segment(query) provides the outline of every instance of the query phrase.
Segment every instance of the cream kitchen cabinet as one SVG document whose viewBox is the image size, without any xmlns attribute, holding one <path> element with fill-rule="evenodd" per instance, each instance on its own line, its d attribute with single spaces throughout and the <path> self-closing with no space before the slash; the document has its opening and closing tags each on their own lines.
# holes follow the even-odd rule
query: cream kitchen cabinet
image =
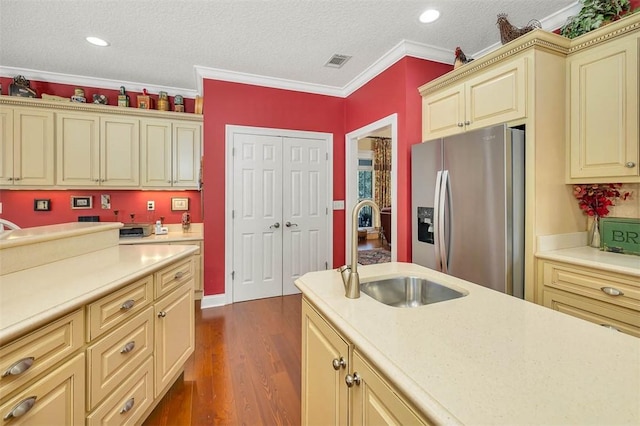
<svg viewBox="0 0 640 426">
<path fill-rule="evenodd" d="M 59 112 L 56 116 L 57 177 L 56 182 L 59 186 L 82 187 L 93 187 L 98 186 L 123 188 L 139 186 L 140 181 L 139 152 L 140 148 L 139 119 L 79 112 L 75 113 Z"/>
<path fill-rule="evenodd" d="M 356 425 L 379 424 L 431 424 L 428 420 L 417 413 L 392 384 L 385 380 L 376 367 L 366 360 L 366 356 L 345 339 L 335 327 L 324 319 L 311 305 L 307 300 L 303 298 L 302 319 L 302 425 L 325 424 L 341 425 L 352 424 Z"/>
<path fill-rule="evenodd" d="M 54 182 L 54 114 L 50 111 L 46 111 L 38 109 L 13 107 L 2 105 L 0 109 L 0 186 L 6 187 L 52 186 Z"/>
<path fill-rule="evenodd" d="M 568 145 L 567 183 L 640 182 L 639 125 L 639 85 L 638 81 L 640 36 L 640 15 L 634 28 L 631 33 L 591 47 L 588 41 L 583 42 L 584 47 L 568 57 L 568 115 L 570 119 Z M 607 26 L 597 32 L 583 36 L 589 40 L 599 37 L 603 31 L 608 31 Z"/>
<path fill-rule="evenodd" d="M 347 341 L 324 320 L 308 303 L 304 300 L 302 314 L 302 425 L 348 425 L 348 389 L 345 384 L 344 380 L 350 366 L 349 356 L 351 348 Z"/>
<path fill-rule="evenodd" d="M 433 92 L 423 97 L 422 104 L 422 129 L 423 141 L 451 135 L 495 124 L 516 120 L 526 116 L 526 109 L 527 57 L 520 57 L 511 60 L 507 59 L 481 73 L 466 79 L 461 82 Z"/>
<path fill-rule="evenodd" d="M 141 170 L 142 178 L 141 185 L 146 188 L 181 188 L 199 189 L 202 130 L 202 125 L 199 123 L 183 122 L 175 120 L 164 120 L 142 119 L 141 124 Z"/>
<path fill-rule="evenodd" d="M 0 348 L 0 414 L 7 425 L 30 424 L 53 424 L 80 425 L 84 423 L 85 369 L 84 354 L 79 351 L 83 347 L 84 319 L 82 310 L 78 310 Z"/>
<path fill-rule="evenodd" d="M 562 262 L 540 260 L 538 265 L 540 281 L 538 287 L 542 293 L 540 298 L 543 305 L 555 310 L 622 332 L 640 337 L 640 285 L 637 279 L 627 275 L 602 271 L 597 269 L 579 266 Z"/>
<path fill-rule="evenodd" d="M 396 390 L 381 376 L 370 362 L 356 349 L 353 354 L 352 368 L 353 374 L 349 376 L 349 383 L 353 383 L 352 387 L 353 391 L 351 404 L 352 412 L 352 425 L 409 425 L 434 424 L 418 415 L 413 409 L 409 407 L 404 399 L 398 395 Z"/>
</svg>

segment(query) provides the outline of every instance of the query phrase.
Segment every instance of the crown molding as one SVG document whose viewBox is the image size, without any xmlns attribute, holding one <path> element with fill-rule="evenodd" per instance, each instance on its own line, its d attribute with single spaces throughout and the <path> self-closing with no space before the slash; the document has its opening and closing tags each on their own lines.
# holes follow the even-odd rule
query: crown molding
<svg viewBox="0 0 640 426">
<path fill-rule="evenodd" d="M 409 56 L 432 61 L 450 64 L 453 64 L 453 55 L 451 51 L 425 44 L 406 40 L 402 40 L 364 71 L 350 82 L 342 89 L 343 97 L 346 97 L 353 93 L 361 87 L 404 57 Z"/>
<path fill-rule="evenodd" d="M 152 85 L 127 81 L 115 81 L 106 79 L 75 75 L 43 71 L 4 66 L 0 66 L 0 75 L 7 76 L 11 76 L 22 75 L 29 80 L 33 80 L 72 85 L 108 89 L 119 90 L 121 86 L 125 86 L 127 91 L 142 92 L 144 88 L 151 93 L 156 93 L 160 91 L 166 91 L 171 97 L 178 94 L 186 98 L 195 98 L 199 93 L 191 89 L 177 88 L 173 87 Z"/>
<path fill-rule="evenodd" d="M 578 14 L 582 7 L 582 3 L 578 0 L 576 0 L 571 4 L 548 16 L 540 20 L 543 29 L 551 32 L 563 26 L 566 22 L 568 18 L 577 14 Z M 502 46 L 502 43 L 498 42 L 490 46 L 475 53 L 471 57 L 476 59 L 496 50 Z"/>
<path fill-rule="evenodd" d="M 196 75 L 196 82 L 198 91 L 203 92 L 203 79 L 212 79 L 280 89 L 304 92 L 338 97 L 342 97 L 342 92 L 340 88 L 333 86 L 322 85 L 298 81 L 239 72 L 201 66 L 194 66 Z"/>
</svg>

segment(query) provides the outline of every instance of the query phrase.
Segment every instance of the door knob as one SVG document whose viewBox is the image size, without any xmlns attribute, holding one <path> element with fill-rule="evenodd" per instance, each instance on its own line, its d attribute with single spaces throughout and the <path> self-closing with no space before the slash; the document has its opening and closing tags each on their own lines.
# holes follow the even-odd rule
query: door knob
<svg viewBox="0 0 640 426">
<path fill-rule="evenodd" d="M 269 228 L 273 228 L 278 229 L 280 226 L 279 222 L 276 222 L 276 223 L 270 226 Z"/>
<path fill-rule="evenodd" d="M 298 224 L 289 222 L 288 220 L 285 224 L 286 227 L 298 226 Z"/>
<path fill-rule="evenodd" d="M 625 167 L 630 168 L 634 168 L 636 164 L 633 162 L 627 162 L 625 165 Z"/>
</svg>

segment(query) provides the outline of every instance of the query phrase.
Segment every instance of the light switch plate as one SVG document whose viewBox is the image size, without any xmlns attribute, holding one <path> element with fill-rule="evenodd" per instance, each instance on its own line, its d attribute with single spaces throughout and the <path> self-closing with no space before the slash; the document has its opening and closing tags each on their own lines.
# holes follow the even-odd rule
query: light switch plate
<svg viewBox="0 0 640 426">
<path fill-rule="evenodd" d="M 344 210 L 345 208 L 345 204 L 344 200 L 334 200 L 333 203 L 333 210 Z"/>
</svg>

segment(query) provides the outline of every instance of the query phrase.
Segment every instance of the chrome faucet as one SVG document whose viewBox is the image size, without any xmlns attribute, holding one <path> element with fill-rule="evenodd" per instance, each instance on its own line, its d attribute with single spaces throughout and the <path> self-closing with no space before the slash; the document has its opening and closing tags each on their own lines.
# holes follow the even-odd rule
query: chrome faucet
<svg viewBox="0 0 640 426">
<path fill-rule="evenodd" d="M 345 297 L 353 299 L 360 297 L 360 287 L 359 276 L 357 271 L 358 249 L 358 214 L 361 208 L 369 205 L 373 211 L 373 225 L 377 230 L 380 226 L 380 210 L 377 204 L 373 201 L 369 199 L 365 199 L 358 202 L 354 207 L 352 213 L 351 258 L 351 265 L 345 265 L 337 269 L 341 274 L 345 290 Z"/>
</svg>

